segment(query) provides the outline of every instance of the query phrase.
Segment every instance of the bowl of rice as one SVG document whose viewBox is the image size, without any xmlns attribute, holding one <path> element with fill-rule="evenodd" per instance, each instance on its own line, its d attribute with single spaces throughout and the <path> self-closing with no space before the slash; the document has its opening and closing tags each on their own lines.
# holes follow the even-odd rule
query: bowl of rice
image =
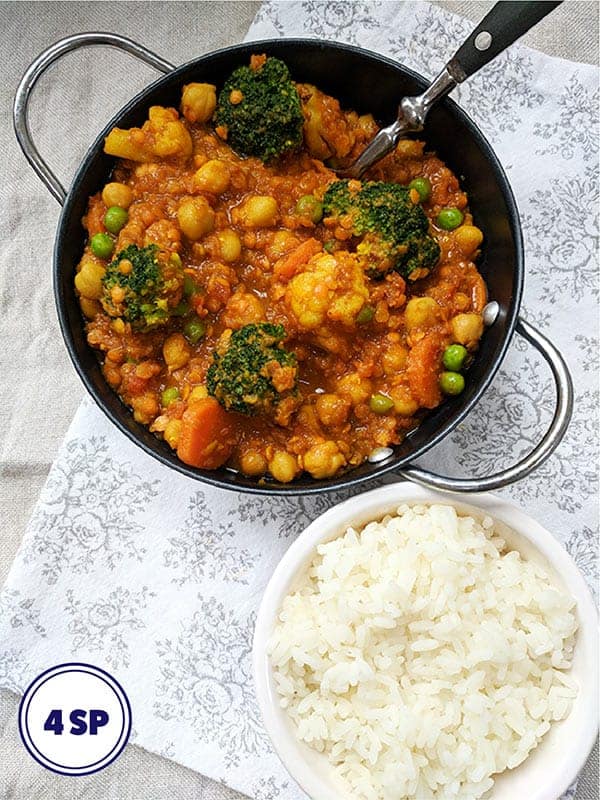
<svg viewBox="0 0 600 800">
<path fill-rule="evenodd" d="M 291 776 L 313 800 L 503 800 L 557 800 L 575 779 L 593 746 L 598 724 L 598 664 L 597 613 L 589 591 L 577 567 L 553 535 L 509 502 L 491 495 L 462 496 L 431 491 L 410 483 L 397 483 L 359 495 L 328 510 L 301 534 L 281 560 L 266 588 L 256 622 L 253 653 L 256 694 L 266 728 L 275 749 Z"/>
</svg>

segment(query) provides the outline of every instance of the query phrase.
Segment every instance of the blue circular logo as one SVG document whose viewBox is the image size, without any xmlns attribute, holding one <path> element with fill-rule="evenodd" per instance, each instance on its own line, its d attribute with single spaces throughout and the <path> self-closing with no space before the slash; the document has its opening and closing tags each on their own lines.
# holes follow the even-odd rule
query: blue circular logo
<svg viewBox="0 0 600 800">
<path fill-rule="evenodd" d="M 40 674 L 28 687 L 20 703 L 18 720 L 20 736 L 30 755 L 40 764 L 51 771 L 65 775 L 87 775 L 104 769 L 119 756 L 127 743 L 131 730 L 131 708 L 125 692 L 116 679 L 104 670 L 92 665 L 83 663 L 65 663 L 51 668 Z"/>
</svg>

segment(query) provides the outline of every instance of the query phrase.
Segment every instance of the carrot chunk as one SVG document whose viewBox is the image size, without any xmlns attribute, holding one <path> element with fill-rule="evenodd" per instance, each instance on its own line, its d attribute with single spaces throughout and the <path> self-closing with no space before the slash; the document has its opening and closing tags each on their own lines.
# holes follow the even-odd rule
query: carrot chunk
<svg viewBox="0 0 600 800">
<path fill-rule="evenodd" d="M 439 386 L 439 380 L 442 346 L 438 335 L 433 333 L 418 341 L 409 351 L 406 370 L 410 389 L 420 406 L 427 408 L 434 408 L 441 402 L 442 396 Z"/>
<path fill-rule="evenodd" d="M 322 250 L 322 244 L 317 239 L 309 238 L 303 242 L 288 254 L 284 256 L 275 264 L 274 271 L 275 277 L 284 280 L 288 280 L 292 278 L 301 266 L 307 263 L 311 258 Z"/>
<path fill-rule="evenodd" d="M 236 434 L 235 423 L 231 415 L 226 412 L 213 397 L 192 401 L 182 416 L 182 425 L 178 441 L 177 454 L 182 461 L 192 466 L 205 469 L 216 469 L 224 464 L 231 454 L 236 441 Z"/>
</svg>

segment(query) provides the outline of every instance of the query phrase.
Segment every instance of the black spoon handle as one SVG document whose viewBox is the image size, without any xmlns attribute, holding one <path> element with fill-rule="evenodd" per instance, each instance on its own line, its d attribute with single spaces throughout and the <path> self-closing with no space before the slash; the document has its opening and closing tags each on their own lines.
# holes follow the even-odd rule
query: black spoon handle
<svg viewBox="0 0 600 800">
<path fill-rule="evenodd" d="M 532 2 L 515 2 L 511 0 L 503 0 L 494 6 L 456 53 L 450 63 L 453 77 L 460 82 L 472 75 L 521 37 L 562 2 L 545 2 L 537 0 Z"/>
</svg>

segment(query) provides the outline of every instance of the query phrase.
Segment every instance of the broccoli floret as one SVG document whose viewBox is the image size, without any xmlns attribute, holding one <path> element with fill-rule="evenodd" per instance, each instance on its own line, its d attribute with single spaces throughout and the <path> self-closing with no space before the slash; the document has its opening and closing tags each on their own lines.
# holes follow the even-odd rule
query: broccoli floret
<svg viewBox="0 0 600 800">
<path fill-rule="evenodd" d="M 424 277 L 431 271 L 439 259 L 440 251 L 439 245 L 429 232 L 428 220 L 421 206 L 412 202 L 409 189 L 398 184 L 375 181 L 361 183 L 357 181 L 340 180 L 331 184 L 323 197 L 324 217 L 337 219 L 352 230 L 353 235 L 360 238 L 356 251 L 369 275 L 380 276 L 393 270 L 412 280 Z"/>
<path fill-rule="evenodd" d="M 266 162 L 302 144 L 303 117 L 299 95 L 291 79 L 287 66 L 280 59 L 254 57 L 250 67 L 244 66 L 236 69 L 225 83 L 219 95 L 215 118 L 217 131 L 240 155 L 255 156 Z"/>
<path fill-rule="evenodd" d="M 108 266 L 102 281 L 103 285 L 102 305 L 107 314 L 113 317 L 120 317 L 131 323 L 135 329 L 149 329 L 166 323 L 181 299 L 184 279 L 180 258 L 176 255 L 163 255 L 156 244 L 141 248 L 133 244 L 120 251 Z"/>
<path fill-rule="evenodd" d="M 207 373 L 207 391 L 228 411 L 235 411 L 250 415 L 272 411 L 283 398 L 297 393 L 297 362 L 295 354 L 287 351 L 280 344 L 285 336 L 284 326 L 267 323 L 247 324 L 233 333 L 213 354 L 213 362 Z"/>
</svg>

